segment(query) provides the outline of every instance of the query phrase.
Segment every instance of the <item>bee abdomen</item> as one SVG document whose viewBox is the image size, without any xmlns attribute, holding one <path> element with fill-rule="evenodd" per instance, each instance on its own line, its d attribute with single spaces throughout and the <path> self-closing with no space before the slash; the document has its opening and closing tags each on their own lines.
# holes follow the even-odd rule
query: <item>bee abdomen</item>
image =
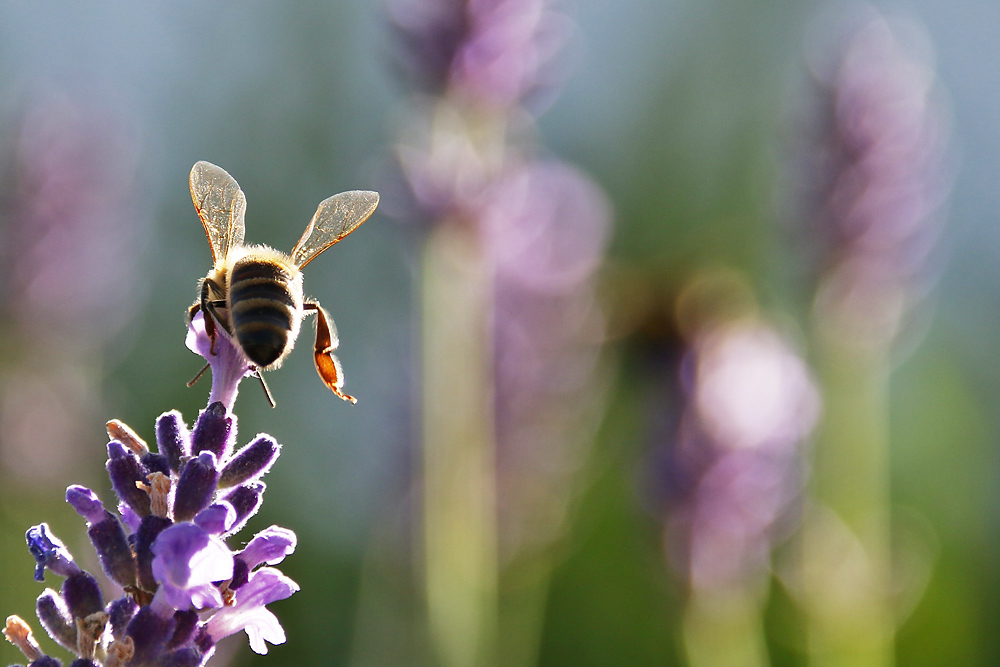
<svg viewBox="0 0 1000 667">
<path fill-rule="evenodd" d="M 238 262 L 232 270 L 229 298 L 234 332 L 241 348 L 251 361 L 263 369 L 281 358 L 289 344 L 295 321 L 297 304 L 290 287 L 292 276 L 284 267 L 271 263 L 250 260 Z"/>
</svg>

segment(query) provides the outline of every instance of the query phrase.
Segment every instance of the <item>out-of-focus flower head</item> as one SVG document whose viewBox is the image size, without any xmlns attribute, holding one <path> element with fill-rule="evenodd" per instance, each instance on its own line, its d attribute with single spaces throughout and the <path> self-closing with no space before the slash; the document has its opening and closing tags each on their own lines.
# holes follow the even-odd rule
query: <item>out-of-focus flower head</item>
<svg viewBox="0 0 1000 667">
<path fill-rule="evenodd" d="M 680 577 L 693 588 L 713 590 L 739 589 L 756 585 L 768 571 L 771 551 L 802 489 L 802 446 L 818 419 L 819 395 L 807 367 L 786 336 L 744 306 L 733 309 L 732 298 L 717 293 L 720 286 L 727 290 L 731 282 L 704 275 L 682 291 L 678 299 L 679 324 L 686 346 L 674 369 L 679 410 L 672 434 L 657 432 L 660 476 L 667 508 L 667 551 Z M 669 413 L 671 405 L 658 405 L 651 409 Z"/>
<path fill-rule="evenodd" d="M 686 383 L 688 401 L 677 443 L 682 455 L 691 454 L 699 477 L 686 507 L 679 512 L 679 521 L 688 535 L 687 571 L 693 586 L 709 588 L 736 584 L 767 572 L 775 530 L 801 491 L 801 446 L 815 424 L 818 413 L 818 394 L 803 361 L 777 331 L 757 321 L 733 322 L 702 334 L 689 351 L 689 374 Z"/>
<path fill-rule="evenodd" d="M 104 111 L 82 107 L 67 99 L 51 96 L 34 101 L 25 111 L 18 133 L 11 173 L 11 186 L 2 254 L 10 315 L 28 336 L 72 338 L 75 349 L 101 344 L 130 318 L 141 291 L 137 276 L 138 252 L 145 226 L 133 190 L 137 145 L 126 123 Z"/>
<path fill-rule="evenodd" d="M 432 224 L 448 221 L 476 220 L 478 203 L 496 180 L 517 169 L 520 162 L 531 162 L 511 140 L 513 133 L 531 136 L 532 115 L 538 112 L 541 99 L 556 88 L 556 55 L 571 33 L 571 20 L 553 8 L 552 0 L 388 0 L 391 24 L 400 39 L 400 60 L 415 88 L 428 96 L 413 100 L 423 114 L 406 132 L 406 139 L 397 150 L 402 188 L 397 197 L 407 203 L 396 205 L 406 218 Z"/>
<path fill-rule="evenodd" d="M 919 40 L 919 27 L 911 21 L 892 23 L 872 9 L 866 8 L 851 16 L 841 38 L 827 53 L 812 53 L 819 127 L 810 146 L 802 146 L 802 182 L 806 203 L 803 215 L 814 235 L 809 243 L 820 246 L 821 287 L 817 305 L 866 338 L 887 339 L 894 334 L 912 302 L 920 296 L 928 268 L 928 260 L 939 234 L 939 210 L 947 189 L 948 175 L 944 167 L 948 127 L 942 92 L 937 84 L 924 40 Z"/>
<path fill-rule="evenodd" d="M 479 105 L 498 108 L 511 107 L 532 99 L 556 83 L 555 58 L 571 32 L 568 18 L 553 10 L 551 0 L 392 0 L 389 5 L 390 19 L 401 47 L 397 60 L 401 70 L 415 89 L 437 96 L 450 94 Z"/>
<path fill-rule="evenodd" d="M 581 462 L 580 447 L 591 435 L 604 387 L 595 378 L 605 321 L 595 299 L 595 279 L 610 233 L 611 209 L 601 190 L 579 171 L 557 160 L 525 164 L 495 182 L 484 197 L 479 220 L 485 236 L 485 245 L 495 268 L 494 372 L 498 478 L 502 545 L 508 554 L 547 539 L 560 524 L 567 495 L 566 487 Z"/>
<path fill-rule="evenodd" d="M 85 106 L 66 96 L 36 95 L 23 110 L 6 157 L 0 253 L 1 339 L 19 354 L 8 359 L 0 379 L 0 462 L 13 478 L 36 482 L 61 478 L 81 464 L 77 437 L 100 403 L 100 392 L 94 390 L 99 361 L 133 314 L 146 286 L 137 265 L 148 221 L 136 198 L 135 169 L 138 143 L 128 118 L 115 111 Z M 50 454 L 46 459 L 33 455 L 42 440 Z"/>
</svg>

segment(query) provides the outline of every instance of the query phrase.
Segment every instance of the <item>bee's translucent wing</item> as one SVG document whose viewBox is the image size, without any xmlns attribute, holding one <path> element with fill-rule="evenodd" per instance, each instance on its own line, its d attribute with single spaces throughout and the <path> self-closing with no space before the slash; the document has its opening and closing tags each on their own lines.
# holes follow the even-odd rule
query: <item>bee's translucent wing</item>
<svg viewBox="0 0 1000 667">
<path fill-rule="evenodd" d="M 236 180 L 222 168 L 205 161 L 199 161 L 192 168 L 189 180 L 192 199 L 210 242 L 213 260 L 218 261 L 225 258 L 230 248 L 241 245 L 244 240 L 246 199 Z"/>
<path fill-rule="evenodd" d="M 364 222 L 375 210 L 379 201 L 378 193 L 370 191 L 349 191 L 334 196 L 322 201 L 304 233 L 290 254 L 293 264 L 301 268 L 322 252 L 342 239 Z"/>
</svg>

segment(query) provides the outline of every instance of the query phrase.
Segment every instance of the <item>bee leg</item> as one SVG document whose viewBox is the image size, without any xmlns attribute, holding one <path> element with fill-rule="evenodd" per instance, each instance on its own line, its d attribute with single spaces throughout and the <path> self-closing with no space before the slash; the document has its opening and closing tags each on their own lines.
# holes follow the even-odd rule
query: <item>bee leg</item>
<svg viewBox="0 0 1000 667">
<path fill-rule="evenodd" d="M 216 332 L 215 325 L 217 318 L 215 314 L 217 308 L 225 306 L 225 300 L 210 300 L 210 289 L 219 290 L 218 285 L 213 281 L 207 278 L 202 281 L 201 288 L 201 297 L 197 305 L 203 311 L 206 332 L 210 338 L 211 342 L 210 349 L 210 354 L 215 355 Z M 195 306 L 192 306 L 192 318 L 194 310 Z"/>
<path fill-rule="evenodd" d="M 343 373 L 339 360 L 333 353 L 339 345 L 336 329 L 332 319 L 318 302 L 305 302 L 302 308 L 306 311 L 313 311 L 317 314 L 316 327 L 316 335 L 314 349 L 314 360 L 317 371 L 325 385 L 339 397 L 354 404 L 357 399 L 342 392 L 343 381 Z"/>
<path fill-rule="evenodd" d="M 260 369 L 256 369 L 255 374 L 259 380 L 263 389 L 266 398 L 271 408 L 274 408 L 276 404 L 270 391 L 268 386 L 265 381 Z"/>
<path fill-rule="evenodd" d="M 210 364 L 206 363 L 206 365 L 189 381 L 188 381 L 186 386 L 191 387 L 197 382 L 210 367 Z"/>
</svg>

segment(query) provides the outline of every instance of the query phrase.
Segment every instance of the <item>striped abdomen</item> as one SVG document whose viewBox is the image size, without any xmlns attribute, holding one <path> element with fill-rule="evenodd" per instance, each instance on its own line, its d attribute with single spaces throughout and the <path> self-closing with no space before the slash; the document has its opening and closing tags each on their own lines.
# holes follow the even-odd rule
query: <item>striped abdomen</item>
<svg viewBox="0 0 1000 667">
<path fill-rule="evenodd" d="M 229 277 L 228 299 L 233 330 L 239 344 L 248 358 L 255 364 L 264 369 L 281 359 L 292 346 L 298 333 L 302 302 L 300 278 L 289 267 L 274 261 L 249 256 L 239 260 L 234 264 Z"/>
</svg>

